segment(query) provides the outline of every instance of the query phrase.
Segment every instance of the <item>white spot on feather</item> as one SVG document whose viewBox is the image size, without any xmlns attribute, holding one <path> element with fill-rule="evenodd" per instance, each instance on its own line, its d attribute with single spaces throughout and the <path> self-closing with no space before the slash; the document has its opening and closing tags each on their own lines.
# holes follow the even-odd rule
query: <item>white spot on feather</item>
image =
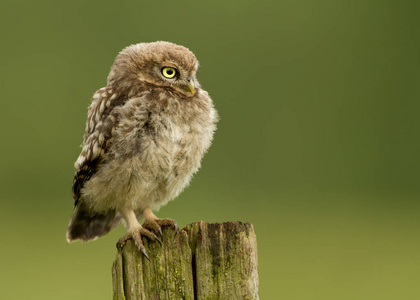
<svg viewBox="0 0 420 300">
<path fill-rule="evenodd" d="M 89 131 L 92 131 L 94 127 L 94 125 L 93 116 L 92 116 L 89 121 Z"/>
<path fill-rule="evenodd" d="M 98 140 L 100 145 L 102 145 L 104 141 L 104 135 L 103 134 L 99 134 Z"/>
<path fill-rule="evenodd" d="M 100 113 L 102 115 L 105 109 L 105 102 L 107 101 L 103 100 L 101 103 L 99 111 L 99 115 Z"/>
<path fill-rule="evenodd" d="M 85 160 L 85 157 L 81 155 L 80 155 L 74 165 L 77 171 L 84 162 Z"/>
<path fill-rule="evenodd" d="M 100 120 L 100 115 L 101 114 L 97 113 L 95 115 L 95 121 L 97 124 Z"/>
<path fill-rule="evenodd" d="M 95 142 L 92 148 L 92 158 L 95 158 L 99 156 L 101 149 L 98 144 L 98 142 Z"/>
</svg>

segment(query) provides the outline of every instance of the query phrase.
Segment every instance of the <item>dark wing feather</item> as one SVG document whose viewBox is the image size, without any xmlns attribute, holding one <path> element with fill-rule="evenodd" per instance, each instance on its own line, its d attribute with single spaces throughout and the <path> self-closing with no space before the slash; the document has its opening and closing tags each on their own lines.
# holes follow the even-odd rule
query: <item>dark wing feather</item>
<svg viewBox="0 0 420 300">
<path fill-rule="evenodd" d="M 67 240 L 70 242 L 79 239 L 83 241 L 88 241 L 100 237 L 104 235 L 116 227 L 119 223 L 121 219 L 121 214 L 114 209 L 109 210 L 104 213 L 92 213 L 83 201 L 80 201 L 75 207 L 67 232 Z"/>
<path fill-rule="evenodd" d="M 73 197 L 76 205 L 81 195 L 81 191 L 84 185 L 98 170 L 108 149 L 112 139 L 112 129 L 116 126 L 118 121 L 116 108 L 124 104 L 128 97 L 119 96 L 110 88 L 106 87 L 99 90 L 95 93 L 88 111 L 88 115 L 82 150 L 80 155 L 75 164 L 76 170 L 73 182 Z"/>
<path fill-rule="evenodd" d="M 74 176 L 73 183 L 72 191 L 73 193 L 73 197 L 75 201 L 75 205 L 76 205 L 80 197 L 82 187 L 83 187 L 86 182 L 90 179 L 93 174 L 95 174 L 100 164 L 101 159 L 99 157 L 89 162 L 85 162 L 80 169 L 77 170 Z"/>
</svg>

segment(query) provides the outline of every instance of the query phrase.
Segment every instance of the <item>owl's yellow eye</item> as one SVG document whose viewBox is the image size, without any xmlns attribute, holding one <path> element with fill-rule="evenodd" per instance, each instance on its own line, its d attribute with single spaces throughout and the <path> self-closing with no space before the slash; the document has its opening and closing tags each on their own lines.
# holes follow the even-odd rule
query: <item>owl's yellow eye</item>
<svg viewBox="0 0 420 300">
<path fill-rule="evenodd" d="M 174 78 L 177 72 L 178 71 L 174 68 L 170 67 L 165 67 L 163 68 L 162 69 L 162 73 L 164 77 L 169 78 L 169 79 Z"/>
</svg>

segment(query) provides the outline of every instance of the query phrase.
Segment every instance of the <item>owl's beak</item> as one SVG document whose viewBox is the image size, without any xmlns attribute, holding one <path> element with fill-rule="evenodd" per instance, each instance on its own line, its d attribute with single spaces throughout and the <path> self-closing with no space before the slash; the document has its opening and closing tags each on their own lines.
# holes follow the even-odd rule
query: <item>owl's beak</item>
<svg viewBox="0 0 420 300">
<path fill-rule="evenodd" d="M 189 77 L 187 78 L 188 82 L 187 86 L 192 95 L 194 94 L 195 86 L 194 79 L 191 77 Z"/>
</svg>

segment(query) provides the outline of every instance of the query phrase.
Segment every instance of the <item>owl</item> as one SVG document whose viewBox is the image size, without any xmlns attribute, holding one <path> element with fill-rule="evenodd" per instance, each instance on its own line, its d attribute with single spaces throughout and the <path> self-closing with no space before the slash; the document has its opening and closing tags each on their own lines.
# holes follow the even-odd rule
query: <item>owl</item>
<svg viewBox="0 0 420 300">
<path fill-rule="evenodd" d="M 107 78 L 107 85 L 94 94 L 89 108 L 81 154 L 75 163 L 76 172 L 73 183 L 74 210 L 67 231 L 67 238 L 69 242 L 76 240 L 88 241 L 103 236 L 116 227 L 123 219 L 128 233 L 118 241 L 117 245 L 122 246 L 129 239 L 133 239 L 138 249 L 148 258 L 141 236 L 145 236 L 151 240 L 160 242 L 161 226 L 170 226 L 177 231 L 177 223 L 171 219 L 160 219 L 152 212 L 176 197 L 189 183 L 193 175 L 200 167 L 201 159 L 211 144 L 216 127 L 218 116 L 211 99 L 206 91 L 201 88 L 196 76 L 199 64 L 194 54 L 186 48 L 169 42 L 160 41 L 151 43 L 141 43 L 129 46 L 118 54 Z M 145 221 L 142 225 L 137 221 L 141 218 Z"/>
</svg>

